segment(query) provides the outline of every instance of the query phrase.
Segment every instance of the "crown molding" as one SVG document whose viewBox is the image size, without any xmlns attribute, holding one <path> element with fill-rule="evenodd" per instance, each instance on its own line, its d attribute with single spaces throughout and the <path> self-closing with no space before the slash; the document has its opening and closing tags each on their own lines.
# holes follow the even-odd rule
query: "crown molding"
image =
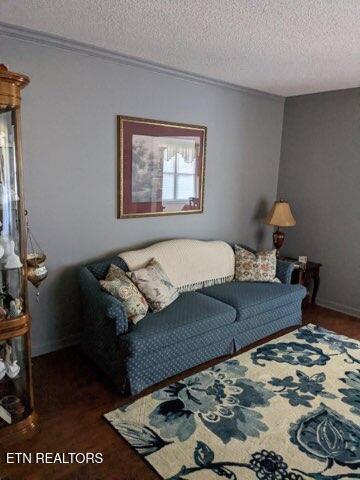
<svg viewBox="0 0 360 480">
<path fill-rule="evenodd" d="M 238 91 L 245 94 L 259 96 L 280 102 L 284 102 L 285 97 L 280 96 L 241 86 L 209 77 L 192 73 L 171 67 L 166 66 L 153 62 L 126 55 L 113 51 L 82 42 L 71 40 L 52 34 L 43 33 L 23 27 L 7 24 L 0 21 L 0 35 L 8 37 L 36 43 L 47 46 L 55 47 L 103 59 L 117 63 L 146 69 L 151 71 L 194 82 L 213 85 Z"/>
</svg>

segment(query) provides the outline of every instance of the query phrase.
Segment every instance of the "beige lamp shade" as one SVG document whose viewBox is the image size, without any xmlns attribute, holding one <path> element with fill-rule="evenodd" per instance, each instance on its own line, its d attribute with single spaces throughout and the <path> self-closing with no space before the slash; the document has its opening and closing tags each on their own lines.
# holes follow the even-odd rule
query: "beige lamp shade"
<svg viewBox="0 0 360 480">
<path fill-rule="evenodd" d="M 266 224 L 281 227 L 288 227 L 295 226 L 296 222 L 292 214 L 289 203 L 285 201 L 280 200 L 280 201 L 275 201 L 265 221 Z"/>
</svg>

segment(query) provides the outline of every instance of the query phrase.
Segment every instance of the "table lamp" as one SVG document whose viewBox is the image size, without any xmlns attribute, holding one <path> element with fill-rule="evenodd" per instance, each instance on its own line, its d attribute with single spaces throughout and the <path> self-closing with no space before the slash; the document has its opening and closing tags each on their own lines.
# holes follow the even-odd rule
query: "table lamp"
<svg viewBox="0 0 360 480">
<path fill-rule="evenodd" d="M 275 201 L 265 221 L 266 224 L 276 226 L 277 228 L 273 233 L 273 240 L 274 246 L 277 250 L 276 254 L 279 258 L 279 251 L 283 244 L 285 236 L 284 232 L 280 231 L 280 227 L 291 227 L 296 225 L 296 222 L 292 214 L 289 203 L 283 200 L 278 200 L 280 201 Z"/>
</svg>

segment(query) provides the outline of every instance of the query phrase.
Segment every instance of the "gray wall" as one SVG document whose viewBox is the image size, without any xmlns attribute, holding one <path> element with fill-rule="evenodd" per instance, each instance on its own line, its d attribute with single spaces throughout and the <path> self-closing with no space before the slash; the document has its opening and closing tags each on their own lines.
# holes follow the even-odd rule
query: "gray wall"
<svg viewBox="0 0 360 480">
<path fill-rule="evenodd" d="M 0 44 L 0 59 L 13 69 L 29 74 L 32 82 L 23 95 L 23 140 L 26 200 L 33 231 L 48 255 L 49 277 L 41 288 L 40 304 L 35 303 L 32 289 L 33 349 L 35 354 L 43 353 L 76 341 L 80 327 L 79 304 L 76 276 L 78 265 L 107 254 L 155 240 L 173 237 L 217 238 L 247 243 L 255 247 L 270 246 L 270 229 L 259 226 L 259 219 L 276 196 L 282 125 L 283 103 L 267 97 L 247 94 L 230 89 L 178 78 L 139 67 L 129 66 L 54 47 L 3 37 Z M 198 215 L 121 220 L 116 219 L 116 114 L 124 114 L 166 120 L 208 125 L 208 137 L 205 192 L 205 213 Z"/>
<path fill-rule="evenodd" d="M 319 303 L 344 312 L 360 316 L 360 88 L 342 91 L 288 98 L 285 104 L 282 148 L 278 190 L 279 196 L 287 198 L 291 203 L 297 222 L 296 228 L 288 229 L 284 251 L 293 255 L 307 255 L 311 259 L 323 263 L 319 295 Z"/>
</svg>

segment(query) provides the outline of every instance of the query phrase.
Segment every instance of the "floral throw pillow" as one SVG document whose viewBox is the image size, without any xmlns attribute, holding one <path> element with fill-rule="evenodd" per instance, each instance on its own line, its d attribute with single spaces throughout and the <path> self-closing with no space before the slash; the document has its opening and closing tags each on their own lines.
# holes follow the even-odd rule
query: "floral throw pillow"
<svg viewBox="0 0 360 480">
<path fill-rule="evenodd" d="M 153 258 L 146 267 L 131 272 L 127 272 L 127 276 L 131 279 L 140 291 L 145 297 L 151 309 L 155 312 L 159 312 L 169 305 L 178 298 L 178 292 L 169 279 L 160 264 Z"/>
<path fill-rule="evenodd" d="M 148 310 L 148 304 L 146 300 L 131 280 L 126 275 L 124 271 L 115 265 L 111 265 L 105 280 L 100 280 L 101 287 L 106 291 L 122 302 L 124 309 L 129 321 L 135 324 L 145 317 Z"/>
<path fill-rule="evenodd" d="M 276 250 L 265 251 L 261 251 L 257 253 L 254 253 L 240 246 L 235 245 L 235 281 L 279 282 L 279 280 L 275 277 L 276 273 Z"/>
</svg>

